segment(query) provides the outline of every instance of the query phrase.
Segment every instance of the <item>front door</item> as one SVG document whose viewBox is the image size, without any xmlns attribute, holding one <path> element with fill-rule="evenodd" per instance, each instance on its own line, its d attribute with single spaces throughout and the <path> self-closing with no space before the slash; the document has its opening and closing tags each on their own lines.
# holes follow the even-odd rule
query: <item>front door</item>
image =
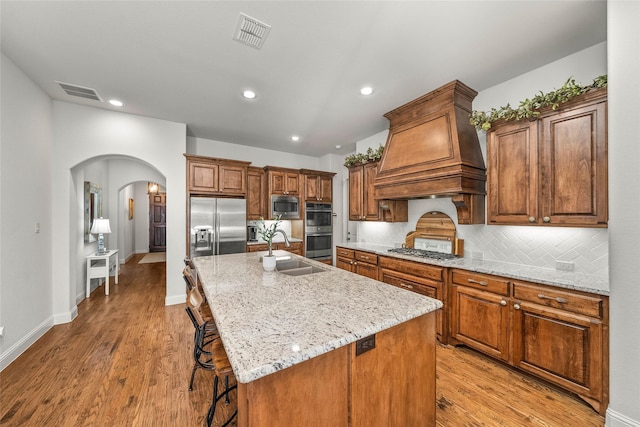
<svg viewBox="0 0 640 427">
<path fill-rule="evenodd" d="M 149 193 L 149 252 L 162 252 L 166 251 L 166 193 Z"/>
</svg>

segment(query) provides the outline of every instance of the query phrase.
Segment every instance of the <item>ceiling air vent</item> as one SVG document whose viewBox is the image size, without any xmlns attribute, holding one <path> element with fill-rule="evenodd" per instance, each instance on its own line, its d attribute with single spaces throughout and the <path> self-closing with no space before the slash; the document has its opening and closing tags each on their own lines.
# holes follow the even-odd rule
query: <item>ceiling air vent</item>
<svg viewBox="0 0 640 427">
<path fill-rule="evenodd" d="M 258 49 L 261 49 L 272 27 L 256 19 L 241 13 L 240 17 L 233 39 L 251 47 Z"/>
<path fill-rule="evenodd" d="M 62 89 L 65 93 L 71 96 L 75 96 L 98 101 L 102 102 L 102 100 L 95 90 L 90 88 L 80 86 L 62 82 L 56 81 L 56 82 Z"/>
</svg>

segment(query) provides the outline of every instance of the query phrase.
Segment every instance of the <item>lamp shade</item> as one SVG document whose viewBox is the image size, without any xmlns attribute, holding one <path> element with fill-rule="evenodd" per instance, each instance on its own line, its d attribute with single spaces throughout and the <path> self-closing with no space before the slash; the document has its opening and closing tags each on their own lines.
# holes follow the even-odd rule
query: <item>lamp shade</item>
<svg viewBox="0 0 640 427">
<path fill-rule="evenodd" d="M 109 219 L 97 218 L 94 221 L 90 232 L 93 234 L 97 234 L 104 233 L 102 234 L 111 233 Z"/>
</svg>

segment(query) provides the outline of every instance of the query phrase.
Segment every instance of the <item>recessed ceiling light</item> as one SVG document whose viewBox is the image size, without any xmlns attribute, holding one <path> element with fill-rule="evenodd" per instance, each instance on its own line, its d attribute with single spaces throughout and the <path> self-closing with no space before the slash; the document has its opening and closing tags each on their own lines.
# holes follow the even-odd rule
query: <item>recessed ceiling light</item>
<svg viewBox="0 0 640 427">
<path fill-rule="evenodd" d="M 247 90 L 243 91 L 243 97 L 247 98 L 248 99 L 253 99 L 256 97 L 256 93 L 254 91 L 250 90 Z"/>
<path fill-rule="evenodd" d="M 360 89 L 360 93 L 363 95 L 367 96 L 372 94 L 373 92 L 373 88 L 369 86 L 365 86 Z"/>
<path fill-rule="evenodd" d="M 338 149 L 342 148 L 342 146 L 340 145 L 336 145 L 335 148 Z"/>
<path fill-rule="evenodd" d="M 296 142 L 298 142 L 300 139 L 300 137 L 296 135 L 291 136 L 291 141 Z"/>
<path fill-rule="evenodd" d="M 118 107 L 122 107 L 124 105 L 123 102 L 115 99 L 110 99 L 108 102 L 112 105 Z"/>
</svg>

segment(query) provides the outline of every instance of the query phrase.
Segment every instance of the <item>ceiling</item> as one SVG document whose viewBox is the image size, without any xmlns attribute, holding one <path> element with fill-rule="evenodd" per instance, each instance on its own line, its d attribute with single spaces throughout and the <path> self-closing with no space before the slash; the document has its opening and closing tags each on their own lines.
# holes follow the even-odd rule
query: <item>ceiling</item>
<svg viewBox="0 0 640 427">
<path fill-rule="evenodd" d="M 167 120 L 186 124 L 190 136 L 313 156 L 353 153 L 355 142 L 389 128 L 383 114 L 453 80 L 457 79 L 479 91 L 606 40 L 606 2 L 590 0 L 540 1 L 278 1 L 108 1 L 0 1 L 2 51 L 54 99 Z M 271 26 L 271 31 L 260 51 L 232 40 L 241 12 Z M 55 81 L 94 88 L 103 99 L 118 98 L 126 104 L 122 109 L 65 94 Z M 249 87 L 257 93 L 255 100 L 242 99 L 241 92 Z M 367 98 L 358 92 L 363 85 L 371 85 L 375 92 Z M 301 137 L 297 144 L 288 139 L 295 134 Z"/>
</svg>

